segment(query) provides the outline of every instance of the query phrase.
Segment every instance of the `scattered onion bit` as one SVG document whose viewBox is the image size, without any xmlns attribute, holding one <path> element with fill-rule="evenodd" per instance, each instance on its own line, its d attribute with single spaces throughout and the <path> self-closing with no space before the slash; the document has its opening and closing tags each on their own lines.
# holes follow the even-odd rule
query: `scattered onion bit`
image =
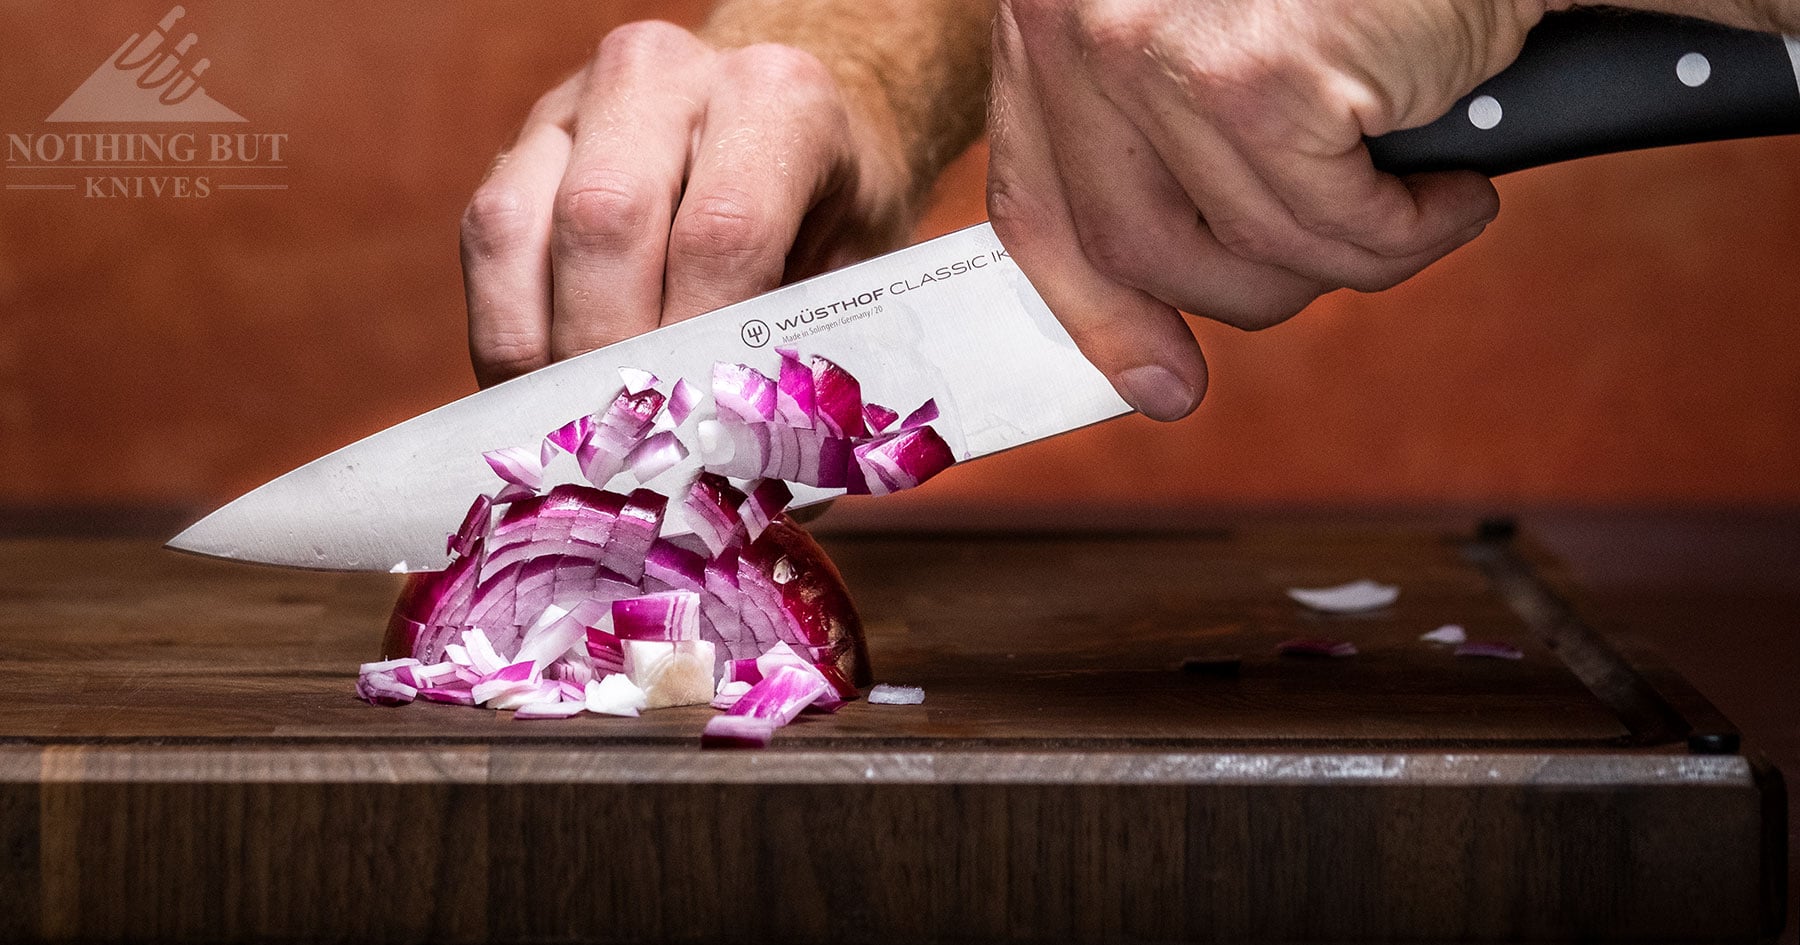
<svg viewBox="0 0 1800 945">
<path fill-rule="evenodd" d="M 702 733 L 700 746 L 704 749 L 764 748 L 771 742 L 777 723 L 768 719 L 738 715 L 720 715 L 709 720 Z"/>
<path fill-rule="evenodd" d="M 1465 643 L 1467 638 L 1465 630 L 1462 626 L 1454 624 L 1447 624 L 1420 636 L 1420 640 L 1424 641 L 1449 645 L 1459 645 Z"/>
<path fill-rule="evenodd" d="M 1325 658 L 1344 658 L 1356 655 L 1358 651 L 1352 642 L 1312 638 L 1298 638 L 1280 642 L 1275 649 L 1283 656 Z"/>
<path fill-rule="evenodd" d="M 1392 605 L 1398 598 L 1400 588 L 1364 579 L 1337 586 L 1313 589 L 1291 588 L 1286 591 L 1289 597 L 1311 609 L 1327 613 L 1354 613 L 1381 609 Z"/>
<path fill-rule="evenodd" d="M 1502 642 L 1470 642 L 1457 646 L 1453 654 L 1458 657 L 1512 660 L 1522 660 L 1524 655 L 1518 647 Z"/>
<path fill-rule="evenodd" d="M 918 687 L 878 684 L 872 688 L 868 695 L 869 704 L 900 705 L 912 705 L 921 704 L 924 700 L 923 688 Z"/>
</svg>

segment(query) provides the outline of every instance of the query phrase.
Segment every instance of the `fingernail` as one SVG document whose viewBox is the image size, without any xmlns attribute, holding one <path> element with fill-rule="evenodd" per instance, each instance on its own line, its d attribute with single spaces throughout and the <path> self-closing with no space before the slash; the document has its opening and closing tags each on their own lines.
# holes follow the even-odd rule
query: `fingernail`
<svg viewBox="0 0 1800 945">
<path fill-rule="evenodd" d="M 1150 364 L 1127 369 L 1118 375 L 1119 385 L 1126 400 L 1139 412 L 1152 419 L 1165 422 L 1179 419 L 1191 413 L 1196 405 L 1196 395 L 1194 389 L 1173 372 L 1160 365 Z"/>
</svg>

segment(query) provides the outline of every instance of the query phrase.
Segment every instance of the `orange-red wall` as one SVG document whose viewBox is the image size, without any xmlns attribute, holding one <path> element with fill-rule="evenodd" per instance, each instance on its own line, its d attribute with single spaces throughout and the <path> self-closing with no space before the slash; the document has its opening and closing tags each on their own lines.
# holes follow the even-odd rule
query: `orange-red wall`
<svg viewBox="0 0 1800 945">
<path fill-rule="evenodd" d="M 473 389 L 464 349 L 455 224 L 464 199 L 536 95 L 577 63 L 611 24 L 655 14 L 692 23 L 698 2 L 374 3 L 187 1 L 189 20 L 213 61 L 208 91 L 250 119 L 251 130 L 287 133 L 286 191 L 220 193 L 204 199 L 92 199 L 71 192 L 0 190 L 0 505 L 103 501 L 205 504 L 220 501 L 344 442 Z M 1770 139 L 1598 159 L 1503 179 L 1504 214 L 1483 238 L 1410 284 L 1378 296 L 1333 295 L 1290 324 L 1255 336 L 1201 324 L 1214 373 L 1210 398 L 1197 416 L 1174 427 L 1124 420 L 953 471 L 903 507 L 1252 503 L 1796 503 L 1800 489 L 1800 141 Z M 43 120 L 125 36 L 154 22 L 174 0 L 16 4 L 0 7 L 0 134 L 48 131 Z M 922 236 L 980 220 L 980 150 L 953 167 Z M 41 180 L 28 171 L 0 168 L 5 184 Z"/>
</svg>

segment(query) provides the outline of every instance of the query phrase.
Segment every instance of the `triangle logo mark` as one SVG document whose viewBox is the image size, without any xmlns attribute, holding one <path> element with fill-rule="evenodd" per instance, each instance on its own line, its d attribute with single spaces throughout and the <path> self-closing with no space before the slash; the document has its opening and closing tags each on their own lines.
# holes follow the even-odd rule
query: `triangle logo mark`
<svg viewBox="0 0 1800 945">
<path fill-rule="evenodd" d="M 211 63 L 205 57 L 191 64 L 184 58 L 199 38 L 191 31 L 177 42 L 170 30 L 187 13 L 182 6 L 174 6 L 149 34 L 133 34 L 105 61 L 45 120 L 49 122 L 247 122 L 246 118 L 208 96 L 199 79 Z"/>
</svg>

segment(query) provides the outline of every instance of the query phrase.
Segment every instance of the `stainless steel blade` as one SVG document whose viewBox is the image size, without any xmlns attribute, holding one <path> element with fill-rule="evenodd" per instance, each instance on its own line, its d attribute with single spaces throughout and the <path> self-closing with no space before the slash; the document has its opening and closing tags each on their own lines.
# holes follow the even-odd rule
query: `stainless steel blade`
<svg viewBox="0 0 1800 945">
<path fill-rule="evenodd" d="M 538 443 L 545 432 L 605 406 L 621 387 L 619 367 L 646 369 L 669 381 L 684 377 L 706 389 L 715 360 L 742 361 L 773 375 L 780 366 L 776 346 L 793 345 L 805 356 L 821 354 L 841 364 L 860 379 L 865 399 L 905 411 L 934 396 L 942 412 L 936 427 L 962 462 L 1127 413 L 1130 408 L 1079 352 L 985 223 L 815 278 L 556 364 L 420 415 L 282 475 L 209 515 L 170 542 L 170 548 L 232 559 L 327 570 L 431 571 L 446 564 L 445 535 L 456 528 L 473 497 L 501 485 L 480 455 L 489 449 Z M 694 474 L 699 463 L 691 417 L 677 432 L 693 453 L 687 461 L 647 483 L 672 489 Z M 547 481 L 580 481 L 573 461 L 564 455 L 549 467 Z M 829 500 L 842 492 L 796 485 L 796 506 Z M 665 534 L 690 532 L 680 502 L 670 503 Z M 639 485 L 628 471 L 608 485 L 615 490 Z"/>
</svg>

